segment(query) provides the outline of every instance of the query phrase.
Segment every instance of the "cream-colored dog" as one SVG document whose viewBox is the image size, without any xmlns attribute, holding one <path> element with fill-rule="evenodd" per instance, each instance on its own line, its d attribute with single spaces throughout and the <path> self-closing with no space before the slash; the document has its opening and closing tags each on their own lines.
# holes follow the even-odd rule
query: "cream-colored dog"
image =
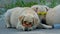
<svg viewBox="0 0 60 34">
<path fill-rule="evenodd" d="M 49 10 L 51 9 L 47 6 L 43 5 L 34 5 L 30 8 L 34 8 L 32 9 L 36 11 L 34 12 L 38 12 L 36 13 L 38 14 L 40 19 L 43 24 L 46 24 L 46 15 L 48 10 Z"/>
<path fill-rule="evenodd" d="M 51 28 L 53 27 L 42 24 L 41 23 L 37 14 L 33 9 L 28 7 L 26 8 L 17 7 L 12 9 L 7 10 L 6 14 L 5 12 L 5 16 L 6 26 L 9 27 L 16 27 L 16 29 L 21 30 L 27 31 L 36 29 L 36 27 L 45 28 Z"/>
<path fill-rule="evenodd" d="M 57 6 L 47 12 L 46 19 L 47 24 L 52 26 L 52 25 L 56 24 L 60 24 L 60 5 Z"/>
<path fill-rule="evenodd" d="M 30 7 L 33 8 L 36 12 L 40 12 L 44 11 L 45 12 L 49 10 L 50 8 L 48 6 L 42 5 L 34 5 Z"/>
</svg>

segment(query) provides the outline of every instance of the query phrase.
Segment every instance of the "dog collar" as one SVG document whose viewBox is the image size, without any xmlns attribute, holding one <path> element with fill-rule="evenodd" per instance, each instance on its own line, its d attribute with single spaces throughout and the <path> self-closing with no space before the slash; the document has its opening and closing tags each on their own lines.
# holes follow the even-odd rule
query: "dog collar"
<svg viewBox="0 0 60 34">
<path fill-rule="evenodd" d="M 46 15 L 48 13 L 46 12 L 37 12 L 38 15 Z"/>
</svg>

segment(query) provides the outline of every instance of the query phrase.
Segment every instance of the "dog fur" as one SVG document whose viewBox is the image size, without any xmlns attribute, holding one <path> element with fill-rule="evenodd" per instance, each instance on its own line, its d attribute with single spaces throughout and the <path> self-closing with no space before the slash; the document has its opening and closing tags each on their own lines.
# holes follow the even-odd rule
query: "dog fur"
<svg viewBox="0 0 60 34">
<path fill-rule="evenodd" d="M 32 23 L 34 23 L 32 27 L 27 27 L 28 28 L 28 30 L 33 30 L 36 29 L 36 27 L 39 27 L 39 28 L 52 28 L 51 26 L 47 26 L 47 25 L 41 24 L 39 17 L 38 17 L 37 13 L 32 8 L 29 7 L 22 8 L 22 7 L 16 7 L 16 8 L 12 8 L 12 9 L 7 10 L 7 12 L 5 13 L 5 22 L 6 22 L 6 27 L 8 28 L 8 27 L 15 27 L 16 29 L 21 30 L 22 29 L 22 30 L 25 30 L 26 29 L 26 27 L 22 26 L 22 19 L 24 21 L 24 20 L 27 20 L 29 23 L 30 21 L 34 21 Z M 23 19 L 24 19 L 24 20 Z"/>
<path fill-rule="evenodd" d="M 43 5 L 34 5 L 30 8 L 34 8 L 32 9 L 35 10 L 37 14 L 40 12 L 49 12 L 47 11 L 51 9 L 47 6 Z M 39 15 L 39 17 L 42 23 L 45 24 L 46 24 L 46 15 Z"/>
<path fill-rule="evenodd" d="M 47 24 L 52 26 L 52 25 L 56 24 L 60 24 L 60 5 L 57 6 L 48 11 L 46 16 L 46 20 Z"/>
</svg>

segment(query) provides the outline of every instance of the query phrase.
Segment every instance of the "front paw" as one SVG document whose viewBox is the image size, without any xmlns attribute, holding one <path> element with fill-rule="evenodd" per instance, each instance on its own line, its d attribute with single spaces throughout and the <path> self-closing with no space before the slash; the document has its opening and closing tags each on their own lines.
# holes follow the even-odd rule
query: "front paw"
<svg viewBox="0 0 60 34">
<path fill-rule="evenodd" d="M 34 30 L 34 28 L 32 27 L 27 30 L 30 31 Z"/>
<path fill-rule="evenodd" d="M 36 26 L 34 26 L 28 29 L 31 30 L 29 31 L 34 30 L 36 29 Z"/>
<path fill-rule="evenodd" d="M 16 29 L 18 30 L 22 30 L 22 27 L 21 26 L 17 26 Z"/>
<path fill-rule="evenodd" d="M 11 26 L 7 25 L 4 26 L 7 28 L 13 28 Z"/>
</svg>

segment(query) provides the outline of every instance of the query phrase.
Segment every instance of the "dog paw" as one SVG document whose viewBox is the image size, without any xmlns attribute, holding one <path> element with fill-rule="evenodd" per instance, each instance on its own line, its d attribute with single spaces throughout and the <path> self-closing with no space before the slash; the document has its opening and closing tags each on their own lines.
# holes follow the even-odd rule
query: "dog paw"
<svg viewBox="0 0 60 34">
<path fill-rule="evenodd" d="M 7 25 L 4 26 L 7 28 L 13 28 L 11 26 Z"/>
</svg>

